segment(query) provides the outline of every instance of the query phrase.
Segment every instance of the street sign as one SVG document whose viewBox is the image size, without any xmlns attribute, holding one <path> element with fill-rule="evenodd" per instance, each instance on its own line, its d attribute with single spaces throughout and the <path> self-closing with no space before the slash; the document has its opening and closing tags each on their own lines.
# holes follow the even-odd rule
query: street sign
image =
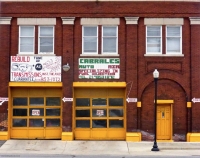
<svg viewBox="0 0 200 158">
<path fill-rule="evenodd" d="M 0 105 L 0 106 L 6 101 L 8 101 L 8 98 L 4 97 L 0 97 L 0 102 L 1 100 Z"/>
<path fill-rule="evenodd" d="M 200 98 L 193 98 L 192 101 L 193 103 L 198 102 L 200 102 Z"/>
<path fill-rule="evenodd" d="M 8 98 L 4 97 L 0 97 L 0 101 L 8 101 Z"/>
<path fill-rule="evenodd" d="M 65 98 L 65 97 L 62 99 L 65 103 L 66 101 L 69 102 L 73 101 L 73 98 Z"/>
<path fill-rule="evenodd" d="M 137 102 L 137 98 L 127 98 L 126 100 L 128 103 L 131 102 Z"/>
</svg>

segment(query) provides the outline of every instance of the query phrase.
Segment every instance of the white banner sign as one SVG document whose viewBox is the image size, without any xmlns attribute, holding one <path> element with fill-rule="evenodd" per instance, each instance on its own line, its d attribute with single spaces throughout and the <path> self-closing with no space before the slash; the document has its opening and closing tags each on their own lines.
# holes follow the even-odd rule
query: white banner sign
<svg viewBox="0 0 200 158">
<path fill-rule="evenodd" d="M 61 56 L 11 56 L 11 64 L 10 77 L 10 81 L 15 81 L 20 82 L 18 81 L 25 82 L 61 82 Z"/>
<path fill-rule="evenodd" d="M 119 79 L 120 77 L 120 59 L 118 58 L 79 58 L 79 78 L 82 79 L 86 78 L 89 79 Z"/>
</svg>

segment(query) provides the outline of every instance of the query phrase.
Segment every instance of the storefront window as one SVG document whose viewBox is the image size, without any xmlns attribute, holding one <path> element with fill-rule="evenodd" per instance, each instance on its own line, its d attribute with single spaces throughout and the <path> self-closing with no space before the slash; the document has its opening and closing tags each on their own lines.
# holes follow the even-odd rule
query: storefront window
<svg viewBox="0 0 200 158">
<path fill-rule="evenodd" d="M 46 109 L 46 116 L 60 116 L 60 109 L 51 108 L 47 108 L 49 109 Z"/>
<path fill-rule="evenodd" d="M 90 106 L 90 98 L 76 98 L 76 106 Z"/>
<path fill-rule="evenodd" d="M 46 106 L 60 106 L 61 105 L 61 101 L 60 97 L 47 97 L 46 100 Z"/>
<path fill-rule="evenodd" d="M 29 127 L 44 127 L 44 120 L 42 119 L 30 119 L 29 122 Z"/>
<path fill-rule="evenodd" d="M 13 98 L 13 106 L 27 106 L 27 102 L 28 102 L 26 97 L 24 98 Z"/>
<path fill-rule="evenodd" d="M 13 109 L 13 116 L 27 116 L 27 109 Z"/>
<path fill-rule="evenodd" d="M 92 120 L 92 128 L 107 128 L 107 120 Z"/>
<path fill-rule="evenodd" d="M 123 98 L 109 98 L 109 106 L 123 106 Z"/>
<path fill-rule="evenodd" d="M 109 117 L 123 117 L 123 109 L 110 109 L 109 112 Z"/>
<path fill-rule="evenodd" d="M 109 120 L 109 128 L 123 128 L 123 120 Z"/>
<path fill-rule="evenodd" d="M 95 106 L 106 106 L 107 104 L 107 99 L 105 98 L 92 98 L 92 105 Z"/>
<path fill-rule="evenodd" d="M 30 98 L 30 105 L 33 106 L 43 106 L 44 104 L 44 98 L 42 97 L 39 97 L 35 98 Z"/>
<path fill-rule="evenodd" d="M 76 110 L 76 117 L 90 117 L 90 110 Z"/>
<path fill-rule="evenodd" d="M 60 119 L 46 119 L 46 127 L 59 127 L 60 125 Z"/>
<path fill-rule="evenodd" d="M 27 127 L 27 119 L 13 119 L 13 127 Z"/>
<path fill-rule="evenodd" d="M 90 128 L 90 120 L 76 120 L 76 128 Z"/>
</svg>

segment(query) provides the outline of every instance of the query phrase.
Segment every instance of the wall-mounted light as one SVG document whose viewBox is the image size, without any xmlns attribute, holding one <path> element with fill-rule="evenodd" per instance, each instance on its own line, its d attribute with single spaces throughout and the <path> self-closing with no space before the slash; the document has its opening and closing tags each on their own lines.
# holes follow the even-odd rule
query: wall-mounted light
<svg viewBox="0 0 200 158">
<path fill-rule="evenodd" d="M 63 65 L 63 69 L 64 71 L 68 71 L 70 68 L 69 64 L 67 62 L 67 65 Z"/>
</svg>

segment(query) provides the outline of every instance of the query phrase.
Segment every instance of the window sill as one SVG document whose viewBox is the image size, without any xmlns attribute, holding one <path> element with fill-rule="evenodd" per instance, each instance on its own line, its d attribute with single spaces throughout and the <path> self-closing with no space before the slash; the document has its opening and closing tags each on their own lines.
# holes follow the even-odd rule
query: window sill
<svg viewBox="0 0 200 158">
<path fill-rule="evenodd" d="M 17 56 L 55 56 L 55 54 L 17 54 Z"/>
<path fill-rule="evenodd" d="M 119 54 L 80 54 L 80 56 L 97 56 L 101 57 L 106 56 L 119 56 Z"/>
<path fill-rule="evenodd" d="M 184 57 L 184 54 L 144 54 L 145 57 Z"/>
</svg>

